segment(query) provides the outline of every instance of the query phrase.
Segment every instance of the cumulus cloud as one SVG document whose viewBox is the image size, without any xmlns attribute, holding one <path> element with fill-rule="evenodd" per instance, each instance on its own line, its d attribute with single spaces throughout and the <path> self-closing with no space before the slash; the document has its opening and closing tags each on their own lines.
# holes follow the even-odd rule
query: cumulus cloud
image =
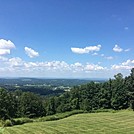
<svg viewBox="0 0 134 134">
<path fill-rule="evenodd" d="M 14 43 L 9 40 L 0 39 L 0 55 L 3 55 L 10 54 L 10 50 L 14 48 L 15 48 L 15 47 Z"/>
<path fill-rule="evenodd" d="M 0 49 L 0 55 L 3 55 L 10 54 L 10 49 Z"/>
<path fill-rule="evenodd" d="M 76 62 L 76 63 L 70 65 L 70 70 L 72 70 L 72 72 L 77 72 L 85 70 L 84 69 L 84 64 L 83 66 L 80 62 Z"/>
<path fill-rule="evenodd" d="M 118 70 L 129 70 L 133 68 L 134 68 L 134 60 L 132 60 L 128 59 L 127 61 L 123 62 L 122 63 L 117 65 L 115 64 L 111 66 L 111 69 Z"/>
<path fill-rule="evenodd" d="M 8 58 L 1 56 L 0 57 L 0 61 L 7 61 L 8 59 Z"/>
<path fill-rule="evenodd" d="M 79 54 L 83 54 L 96 51 L 100 51 L 101 47 L 101 45 L 96 45 L 98 46 L 90 46 L 83 48 L 77 48 L 73 47 L 71 48 L 72 52 Z"/>
<path fill-rule="evenodd" d="M 88 50 L 90 52 L 96 51 L 100 51 L 101 45 L 96 45 L 98 46 L 89 46 L 84 49 Z"/>
<path fill-rule="evenodd" d="M 79 54 L 83 54 L 88 53 L 90 52 L 84 48 L 71 48 L 72 52 Z"/>
<path fill-rule="evenodd" d="M 124 50 L 117 45 L 115 45 L 113 49 L 113 51 L 118 52 L 122 52 Z"/>
<path fill-rule="evenodd" d="M 8 60 L 8 64 L 11 66 L 9 67 L 22 67 L 24 63 L 24 62 L 21 58 L 17 57 L 13 57 L 15 58 L 11 58 Z"/>
<path fill-rule="evenodd" d="M 123 48 L 122 48 L 117 45 L 115 45 L 113 49 L 113 51 L 118 52 L 122 52 L 122 51 L 126 52 L 130 51 L 130 48 L 124 49 L 123 51 Z"/>
<path fill-rule="evenodd" d="M 25 53 L 31 58 L 33 58 L 39 56 L 39 53 L 32 49 L 28 47 L 23 48 L 25 49 Z"/>
<path fill-rule="evenodd" d="M 41 71 L 42 69 L 43 72 L 48 71 L 52 71 L 50 72 L 57 71 L 58 72 L 68 70 L 70 69 L 69 66 L 70 65 L 63 61 L 52 61 L 50 62 L 25 62 L 24 64 L 24 68 L 27 70 L 34 70 L 32 69 L 36 70 L 40 70 Z"/>
<path fill-rule="evenodd" d="M 102 77 L 105 75 L 106 77 L 110 77 L 114 75 L 117 72 L 122 71 L 123 73 L 126 72 L 126 75 L 134 66 L 134 60 L 132 60 L 128 59 L 128 60 L 119 64 L 115 64 L 110 67 L 112 68 L 108 68 L 104 66 L 98 62 L 97 64 L 91 63 L 83 63 L 77 62 L 70 64 L 64 61 L 51 61 L 37 62 L 25 61 L 20 58 L 21 57 L 5 58 L 4 56 L 0 56 L 0 63 L 2 63 L 0 67 L 0 72 L 1 72 L 0 76 L 5 76 L 5 74 L 8 76 L 18 76 L 41 77 L 75 77 L 79 78 L 81 77 L 85 78 L 90 77 Z M 111 73 L 113 74 L 110 74 Z"/>
<path fill-rule="evenodd" d="M 113 76 L 115 73 L 120 71 L 124 73 L 126 72 L 126 76 L 128 74 L 132 67 L 133 68 L 134 66 L 134 60 L 132 60 L 128 59 L 128 60 L 119 64 L 115 64 L 110 67 L 112 68 L 108 68 L 99 63 L 96 64 L 92 63 L 88 63 L 82 64 L 84 63 L 76 62 L 71 64 L 67 63 L 64 61 L 53 61 L 37 62 L 25 61 L 23 60 L 19 57 L 9 58 L 9 59 L 2 56 L 0 56 L 0 63 L 2 63 L 0 67 L 0 72 L 1 72 L 0 76 L 5 76 L 6 73 L 6 76 L 20 76 L 39 77 L 73 77 L 77 78 L 84 77 L 82 78 L 95 77 L 100 77 L 100 78 L 104 76 L 109 77 Z"/>
<path fill-rule="evenodd" d="M 96 77 L 96 73 L 98 73 L 106 69 L 102 66 L 98 64 L 88 63 L 83 64 L 79 62 L 74 62 L 76 63 L 69 64 L 64 61 L 53 61 L 37 62 L 25 61 L 23 60 L 19 57 L 15 57 L 7 59 L 1 56 L 0 59 L 1 64 L 2 62 L 2 66 L 0 66 L 0 70 L 1 72 L 0 76 L 2 76 L 2 71 L 4 77 L 5 71 L 7 76 L 27 76 L 31 77 L 35 76 L 40 77 L 67 77 L 65 76 L 72 77 L 77 77 L 75 76 L 82 77 L 86 77 L 87 74 L 87 77 L 89 73 L 93 73 Z"/>
<path fill-rule="evenodd" d="M 86 77 L 87 74 L 93 72 L 91 73 L 95 73 L 96 75 L 96 73 L 105 69 L 105 67 L 103 67 L 97 64 L 91 64 L 89 63 L 83 64 L 79 62 L 73 63 L 74 64 L 69 64 L 63 61 L 62 62 L 60 61 L 55 61 L 51 62 L 42 63 L 45 64 L 45 68 L 44 71 L 49 69 L 51 72 L 55 72 L 54 71 L 59 73 L 62 72 L 63 72 L 65 77 L 66 73 L 74 76 L 73 77 L 77 76 L 76 75 L 80 77 L 79 75 L 83 76 L 81 77 Z"/>
<path fill-rule="evenodd" d="M 97 64 L 91 64 L 87 63 L 87 65 L 86 65 L 84 70 L 87 71 L 93 71 L 104 70 L 105 68 Z"/>
</svg>

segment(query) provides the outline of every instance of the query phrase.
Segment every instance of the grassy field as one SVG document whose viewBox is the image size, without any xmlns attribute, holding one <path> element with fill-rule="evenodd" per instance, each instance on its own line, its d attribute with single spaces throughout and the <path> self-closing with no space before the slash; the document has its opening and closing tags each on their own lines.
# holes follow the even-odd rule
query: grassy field
<svg viewBox="0 0 134 134">
<path fill-rule="evenodd" d="M 2 134 L 134 134 L 134 113 L 133 111 L 129 111 L 125 110 L 127 111 L 121 111 L 114 113 L 110 112 L 92 113 L 79 114 L 68 117 L 60 120 L 54 121 L 39 122 L 31 123 L 27 123 L 27 124 L 10 127 L 7 127 L 0 131 L 3 131 Z"/>
</svg>

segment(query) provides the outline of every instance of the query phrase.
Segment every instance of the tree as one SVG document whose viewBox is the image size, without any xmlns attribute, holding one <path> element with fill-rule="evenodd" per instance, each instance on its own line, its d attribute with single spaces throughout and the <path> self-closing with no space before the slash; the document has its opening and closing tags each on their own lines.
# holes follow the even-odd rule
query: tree
<svg viewBox="0 0 134 134">
<path fill-rule="evenodd" d="M 28 92 L 24 92 L 21 96 L 20 100 L 21 104 L 20 105 L 20 109 L 22 116 L 30 117 L 30 118 L 34 117 L 38 117 L 46 115 L 45 114 L 45 110 L 43 106 L 43 101 L 42 103 L 41 97 L 38 96 L 38 95 Z"/>
<path fill-rule="evenodd" d="M 50 98 L 49 99 L 47 103 L 46 110 L 46 115 L 51 115 L 56 113 L 55 101 L 54 97 L 52 97 Z"/>
<path fill-rule="evenodd" d="M 15 117 L 16 111 L 17 110 L 16 107 L 16 99 L 14 95 L 13 97 L 13 94 L 2 88 L 0 88 L 0 118 L 5 119 L 10 119 L 11 117 Z"/>
<path fill-rule="evenodd" d="M 131 71 L 130 76 L 126 77 L 125 80 L 125 86 L 127 90 L 128 94 L 128 99 L 129 107 L 133 109 L 134 111 L 134 68 L 132 68 Z"/>
<path fill-rule="evenodd" d="M 120 73 L 119 73 L 113 77 L 115 77 L 115 79 L 112 84 L 112 89 L 113 87 L 112 92 L 111 104 L 112 108 L 113 108 L 117 110 L 120 109 L 124 109 L 128 107 L 128 100 L 127 91 L 125 87 L 125 80 L 123 79 L 123 75 Z"/>
<path fill-rule="evenodd" d="M 132 79 L 134 80 L 134 68 L 131 69 L 131 74 L 130 74 Z"/>
</svg>

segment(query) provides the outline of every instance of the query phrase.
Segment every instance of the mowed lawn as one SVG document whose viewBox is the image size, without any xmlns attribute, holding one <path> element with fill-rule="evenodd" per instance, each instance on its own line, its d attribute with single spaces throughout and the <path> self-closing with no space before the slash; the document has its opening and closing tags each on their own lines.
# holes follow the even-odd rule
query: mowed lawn
<svg viewBox="0 0 134 134">
<path fill-rule="evenodd" d="M 79 114 L 71 116 L 70 117 L 55 121 L 38 122 L 32 123 L 27 123 L 27 124 L 10 127 L 5 128 L 3 132 L 3 134 L 134 134 L 134 113 L 133 111 L 129 111 L 125 110 L 127 111 L 120 111 L 115 113 L 107 112 L 95 113 Z"/>
</svg>

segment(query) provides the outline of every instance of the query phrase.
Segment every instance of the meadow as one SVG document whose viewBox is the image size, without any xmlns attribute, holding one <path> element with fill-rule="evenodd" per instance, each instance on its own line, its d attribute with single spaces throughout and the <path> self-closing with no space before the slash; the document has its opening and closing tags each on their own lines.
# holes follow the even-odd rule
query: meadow
<svg viewBox="0 0 134 134">
<path fill-rule="evenodd" d="M 89 113 L 85 113 L 73 115 L 69 117 L 63 119 L 52 121 L 39 122 L 27 123 L 22 125 L 18 125 L 10 127 L 1 128 L 1 129 L 0 133 L 5 134 L 133 134 L 134 132 L 134 111 L 124 110 L 122 111 L 113 112 L 109 112 Z"/>
</svg>

